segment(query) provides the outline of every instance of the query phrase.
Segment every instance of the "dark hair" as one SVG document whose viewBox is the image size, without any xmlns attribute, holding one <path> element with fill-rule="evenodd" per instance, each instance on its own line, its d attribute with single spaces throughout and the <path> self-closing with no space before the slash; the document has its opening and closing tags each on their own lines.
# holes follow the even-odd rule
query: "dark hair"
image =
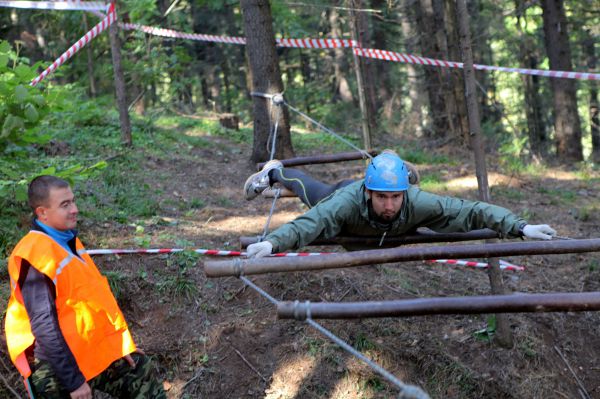
<svg viewBox="0 0 600 399">
<path fill-rule="evenodd" d="M 42 175 L 33 179 L 29 185 L 28 190 L 28 203 L 34 213 L 36 208 L 45 204 L 49 196 L 50 189 L 55 188 L 66 188 L 70 187 L 68 182 L 60 178 L 49 175 Z"/>
</svg>

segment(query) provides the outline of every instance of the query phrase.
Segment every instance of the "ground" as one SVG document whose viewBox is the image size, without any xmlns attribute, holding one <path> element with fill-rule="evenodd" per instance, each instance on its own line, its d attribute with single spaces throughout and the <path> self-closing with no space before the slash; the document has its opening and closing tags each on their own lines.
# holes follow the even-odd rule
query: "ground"
<svg viewBox="0 0 600 399">
<path fill-rule="evenodd" d="M 152 356 L 170 398 L 396 398 L 398 390 L 305 323 L 277 319 L 274 306 L 236 278 L 208 279 L 203 274 L 203 258 L 188 253 L 177 255 L 151 255 L 95 256 L 98 266 L 108 274 L 139 346 Z M 574 398 L 585 397 L 600 398 L 600 313 L 596 312 L 518 314 L 509 315 L 515 346 L 506 350 L 485 338 L 494 331 L 488 316 L 437 316 L 321 322 L 324 326 L 404 381 L 421 387 L 435 398 Z M 148 184 L 161 190 L 161 215 L 132 225 L 113 223 L 98 225 L 82 222 L 83 239 L 88 248 L 138 247 L 143 243 L 151 248 L 185 246 L 189 248 L 238 249 L 238 237 L 261 234 L 272 202 L 262 197 L 248 203 L 241 195 L 245 178 L 254 171 L 248 162 L 251 147 L 212 136 L 210 148 L 194 148 L 186 156 L 174 153 L 168 158 L 149 157 L 144 166 L 149 172 Z M 252 277 L 253 281 L 278 300 L 345 301 L 382 300 L 439 296 L 488 295 L 489 281 L 485 271 L 418 262 L 408 262 L 308 273 L 283 273 Z M 490 165 L 490 182 L 494 201 L 537 223 L 549 223 L 564 237 L 591 238 L 599 236 L 600 191 L 597 176 L 552 169 L 537 174 L 503 175 Z M 513 257 L 507 260 L 526 267 L 526 271 L 503 273 L 508 290 L 529 293 L 600 291 L 600 253 Z M 428 175 L 442 176 L 444 183 L 435 187 L 438 193 L 475 199 L 476 183 L 469 154 L 465 154 L 465 161 L 447 165 L 418 163 L 425 182 Z M 356 161 L 305 168 L 326 181 L 360 176 L 365 164 Z M 296 198 L 280 199 L 270 225 L 278 226 L 306 210 Z M 311 251 L 342 251 L 340 247 L 310 247 Z"/>
</svg>

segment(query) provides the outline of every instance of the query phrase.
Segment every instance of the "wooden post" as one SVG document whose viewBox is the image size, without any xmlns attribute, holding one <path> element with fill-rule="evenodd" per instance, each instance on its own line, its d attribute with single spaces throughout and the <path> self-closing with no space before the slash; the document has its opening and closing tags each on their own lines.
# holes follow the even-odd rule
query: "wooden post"
<svg viewBox="0 0 600 399">
<path fill-rule="evenodd" d="M 286 167 L 303 165 L 314 164 L 330 163 L 353 160 L 363 159 L 367 157 L 362 152 L 356 151 L 351 152 L 345 152 L 333 154 L 323 154 L 312 156 L 299 157 L 284 159 L 280 160 L 283 166 Z M 378 151 L 371 150 L 366 151 L 372 156 L 376 156 Z M 261 170 L 265 163 L 265 162 L 257 163 L 257 170 Z"/>
<path fill-rule="evenodd" d="M 114 77 L 116 96 L 121 128 L 121 141 L 124 146 L 131 146 L 132 142 L 131 127 L 126 96 L 126 90 L 121 61 L 121 46 L 118 34 L 119 30 L 118 25 L 118 13 L 115 22 L 111 25 L 109 29 Z"/>
<path fill-rule="evenodd" d="M 457 18 L 459 22 L 459 34 L 464 66 L 465 92 L 468 114 L 469 130 L 474 154 L 479 195 L 479 199 L 485 202 L 491 202 L 483 141 L 481 134 L 480 119 L 472 55 L 471 40 L 469 26 L 469 18 L 466 4 L 466 0 L 457 0 L 456 7 Z M 504 315 L 496 315 L 496 330 L 495 339 L 502 347 L 509 348 L 513 347 L 512 331 L 511 333 L 508 317 Z M 498 259 L 489 259 L 488 273 L 492 294 L 501 295 L 505 293 L 503 282 Z"/>
</svg>

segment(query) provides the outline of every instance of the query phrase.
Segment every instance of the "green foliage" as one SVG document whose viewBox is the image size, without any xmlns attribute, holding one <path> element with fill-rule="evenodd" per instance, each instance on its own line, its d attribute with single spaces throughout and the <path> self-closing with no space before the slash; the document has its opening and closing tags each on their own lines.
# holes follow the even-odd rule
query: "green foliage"
<svg viewBox="0 0 600 399">
<path fill-rule="evenodd" d="M 487 319 L 487 326 L 484 328 L 476 331 L 472 334 L 476 339 L 488 342 L 491 342 L 496 331 L 496 320 L 495 315 L 490 315 Z"/>
<path fill-rule="evenodd" d="M 38 65 L 30 67 L 22 57 L 12 49 L 9 43 L 5 41 L 0 41 L 0 152 L 5 151 L 9 145 L 24 146 L 35 143 L 42 144 L 46 142 L 49 137 L 41 135 L 34 129 L 40 122 L 48 111 L 48 103 L 44 95 L 36 88 L 29 85 L 32 79 L 37 76 L 36 70 Z"/>
</svg>

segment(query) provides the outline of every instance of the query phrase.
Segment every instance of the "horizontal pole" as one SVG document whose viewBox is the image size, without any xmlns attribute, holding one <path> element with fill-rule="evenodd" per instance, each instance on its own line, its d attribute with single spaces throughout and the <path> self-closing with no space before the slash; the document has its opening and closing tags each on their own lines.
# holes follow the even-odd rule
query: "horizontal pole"
<svg viewBox="0 0 600 399">
<path fill-rule="evenodd" d="M 207 277 L 218 277 L 261 274 L 279 272 L 292 272 L 353 267 L 366 265 L 448 258 L 459 259 L 472 257 L 477 258 L 502 257 L 519 255 L 580 253 L 600 251 L 600 239 L 576 239 L 578 240 L 508 242 L 487 244 L 452 245 L 442 246 L 418 247 L 408 248 L 404 247 L 339 253 L 322 256 L 280 258 L 238 259 L 222 261 L 204 261 L 204 270 Z"/>
<path fill-rule="evenodd" d="M 298 157 L 280 160 L 284 167 L 296 166 L 314 164 L 333 163 L 337 162 L 364 159 L 365 155 L 361 152 L 355 151 L 353 152 L 345 152 L 333 154 L 324 154 L 312 156 Z M 266 162 L 257 163 L 257 169 L 260 171 Z M 375 156 L 378 152 L 374 150 L 367 151 L 371 156 Z"/>
<path fill-rule="evenodd" d="M 437 233 L 427 229 L 423 229 L 419 228 L 414 234 L 408 234 L 400 236 L 386 236 L 382 246 L 383 248 L 395 247 L 400 245 L 422 243 L 443 242 L 452 242 L 474 240 L 479 240 L 499 238 L 499 234 L 490 229 L 475 230 L 462 233 Z M 333 245 L 356 244 L 361 244 L 378 248 L 381 241 L 381 235 L 377 236 L 339 236 L 329 239 L 317 239 L 307 245 Z M 249 245 L 259 241 L 260 236 L 240 236 L 240 248 L 245 248 Z"/>
<path fill-rule="evenodd" d="M 498 295 L 455 297 L 442 297 L 384 301 L 353 302 L 343 303 L 315 303 L 294 301 L 278 302 L 277 311 L 278 318 L 287 319 L 305 320 L 309 315 L 313 319 L 353 319 L 371 317 L 401 317 L 446 314 L 520 313 L 527 312 L 560 312 L 583 311 L 600 311 L 600 292 L 586 292 L 584 293 L 557 293 Z"/>
</svg>

